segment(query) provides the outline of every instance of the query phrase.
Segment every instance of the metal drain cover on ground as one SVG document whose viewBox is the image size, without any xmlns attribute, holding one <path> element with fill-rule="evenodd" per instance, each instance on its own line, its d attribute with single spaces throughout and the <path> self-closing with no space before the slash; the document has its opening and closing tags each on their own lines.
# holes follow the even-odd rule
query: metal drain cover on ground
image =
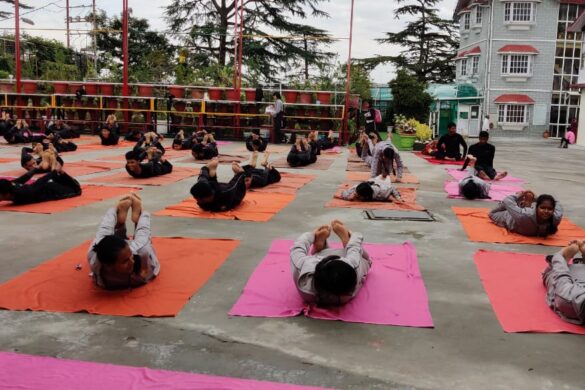
<svg viewBox="0 0 585 390">
<path fill-rule="evenodd" d="M 421 221 L 434 221 L 433 216 L 427 211 L 413 211 L 391 210 L 366 210 L 366 214 L 369 219 L 378 220 L 398 220 Z"/>
</svg>

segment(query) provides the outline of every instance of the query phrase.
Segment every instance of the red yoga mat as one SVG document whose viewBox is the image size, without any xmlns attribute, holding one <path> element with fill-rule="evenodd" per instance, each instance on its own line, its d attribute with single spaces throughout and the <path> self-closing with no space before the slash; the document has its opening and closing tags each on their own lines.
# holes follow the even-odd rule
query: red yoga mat
<svg viewBox="0 0 585 390">
<path fill-rule="evenodd" d="M 87 241 L 68 251 L 1 285 L 0 286 L 0 308 L 12 310 L 25 310 L 59 312 L 83 312 L 106 315 L 154 317 L 175 316 L 195 292 L 204 285 L 238 245 L 238 240 L 154 237 L 153 244 L 161 265 L 160 274 L 146 285 L 133 289 L 114 291 L 108 291 L 96 286 L 89 274 L 89 266 L 86 259 L 88 248 L 92 241 Z M 78 270 L 77 264 L 82 264 L 82 269 Z"/>
<path fill-rule="evenodd" d="M 319 156 L 316 162 L 312 164 L 305 166 L 293 167 L 289 166 L 288 162 L 286 157 L 282 157 L 274 161 L 269 163 L 276 168 L 304 169 L 325 170 L 329 169 L 332 164 L 335 160 L 330 158 L 323 158 Z"/>
<path fill-rule="evenodd" d="M 425 155 L 420 152 L 414 152 L 413 154 L 423 159 L 432 164 L 443 165 L 443 164 L 458 165 L 464 165 L 464 160 L 458 161 L 444 160 L 440 160 L 436 159 L 432 156 Z"/>
<path fill-rule="evenodd" d="M 125 170 L 114 174 L 97 177 L 91 179 L 87 182 L 96 183 L 129 185 L 148 186 L 158 186 L 171 184 L 184 179 L 199 175 L 199 168 L 190 168 L 173 166 L 173 169 L 171 173 L 165 175 L 148 178 L 135 178 L 129 175 Z"/>
<path fill-rule="evenodd" d="M 547 266 L 544 255 L 536 254 L 488 251 L 482 249 L 475 254 L 474 259 L 482 282 L 497 317 L 505 332 L 513 333 L 522 332 L 556 333 L 561 332 L 580 334 L 585 334 L 585 327 L 576 325 L 564 321 L 546 304 L 546 290 L 542 282 L 542 273 Z"/>
<path fill-rule="evenodd" d="M 292 173 L 285 172 L 281 172 L 281 181 L 277 183 L 274 183 L 262 188 L 257 188 L 249 190 L 252 192 L 269 193 L 276 193 L 295 194 L 301 188 L 312 181 L 317 177 L 313 175 L 307 175 Z"/>
</svg>

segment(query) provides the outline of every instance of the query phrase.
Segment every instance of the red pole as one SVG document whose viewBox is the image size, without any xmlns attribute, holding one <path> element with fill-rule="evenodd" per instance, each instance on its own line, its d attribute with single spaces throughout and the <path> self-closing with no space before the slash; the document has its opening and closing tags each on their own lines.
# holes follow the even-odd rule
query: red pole
<svg viewBox="0 0 585 390">
<path fill-rule="evenodd" d="M 240 29 L 239 40 L 238 67 L 238 88 L 237 86 L 238 93 L 241 93 L 242 66 L 243 46 L 243 40 L 244 18 L 244 6 L 243 1 L 240 5 Z"/>
<path fill-rule="evenodd" d="M 349 48 L 347 64 L 347 74 L 345 96 L 344 112 L 343 127 L 343 135 L 339 138 L 343 139 L 343 143 L 347 143 L 349 139 L 348 126 L 349 103 L 350 95 L 351 61 L 352 38 L 353 30 L 354 1 L 352 0 L 351 3 L 350 29 L 349 38 Z"/>
<path fill-rule="evenodd" d="M 239 0 L 234 0 L 234 69 L 233 88 L 237 90 L 238 68 L 238 52 L 239 54 L 238 45 L 238 41 L 237 37 L 239 25 L 238 22 L 238 14 Z"/>
<path fill-rule="evenodd" d="M 21 92 L 21 71 L 20 40 L 19 19 L 20 21 L 19 10 L 19 0 L 14 0 L 15 8 L 15 53 L 16 87 L 16 92 L 19 93 Z"/>
<path fill-rule="evenodd" d="M 70 48 L 70 15 L 69 10 L 70 12 L 69 0 L 66 0 L 66 38 L 67 48 Z"/>
<path fill-rule="evenodd" d="M 129 60 L 128 47 L 128 0 L 123 0 L 122 23 L 122 35 L 123 57 L 123 77 L 122 96 L 129 96 L 128 75 L 128 64 Z"/>
</svg>

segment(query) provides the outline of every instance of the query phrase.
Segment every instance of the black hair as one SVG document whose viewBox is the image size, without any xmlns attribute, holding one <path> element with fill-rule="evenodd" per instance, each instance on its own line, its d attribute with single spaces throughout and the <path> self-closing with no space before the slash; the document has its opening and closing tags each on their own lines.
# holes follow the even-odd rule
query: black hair
<svg viewBox="0 0 585 390">
<path fill-rule="evenodd" d="M 11 181 L 6 179 L 0 179 L 0 194 L 13 194 L 14 192 L 14 187 Z"/>
<path fill-rule="evenodd" d="M 109 235 L 104 237 L 101 241 L 94 246 L 94 250 L 100 263 L 109 265 L 114 264 L 117 260 L 118 254 L 128 245 L 124 239 L 114 235 Z"/>
<path fill-rule="evenodd" d="M 320 294 L 330 294 L 338 296 L 350 294 L 354 290 L 357 283 L 357 275 L 353 267 L 341 260 L 339 256 L 332 255 L 324 258 L 316 265 L 313 282 L 314 281 L 314 289 Z"/>
<path fill-rule="evenodd" d="M 456 124 L 454 122 L 450 122 L 447 126 L 448 129 L 452 127 L 456 127 Z"/>
<path fill-rule="evenodd" d="M 384 157 L 389 160 L 393 160 L 395 153 L 394 149 L 392 147 L 388 147 L 384 149 L 383 154 Z"/>
<path fill-rule="evenodd" d="M 260 147 L 262 143 L 261 143 L 260 139 L 253 139 L 252 142 L 253 145 L 256 146 Z"/>
<path fill-rule="evenodd" d="M 210 196 L 214 195 L 214 191 L 212 187 L 207 183 L 202 181 L 198 181 L 198 182 L 194 184 L 190 190 L 191 195 L 196 199 L 200 199 L 209 197 Z"/>
<path fill-rule="evenodd" d="M 373 189 L 370 182 L 363 182 L 359 184 L 358 184 L 356 188 L 356 193 L 364 200 L 368 201 L 372 200 L 373 196 Z"/>
<path fill-rule="evenodd" d="M 172 144 L 175 145 L 182 145 L 182 140 L 179 138 L 174 138 Z"/>
<path fill-rule="evenodd" d="M 471 180 L 470 180 L 465 183 L 461 189 L 462 194 L 465 199 L 472 200 L 480 198 L 481 194 L 481 189 L 479 185 L 473 181 Z"/>
<path fill-rule="evenodd" d="M 132 160 L 141 161 L 140 154 L 140 153 L 134 150 L 129 150 L 125 155 L 126 160 Z"/>
<path fill-rule="evenodd" d="M 21 160 L 20 162 L 22 167 L 24 168 L 26 164 L 27 163 L 32 160 L 33 160 L 33 156 L 29 154 L 24 154 L 21 156 Z"/>
<path fill-rule="evenodd" d="M 484 130 L 479 132 L 479 138 L 489 138 L 489 132 Z"/>
<path fill-rule="evenodd" d="M 290 154 L 287 156 L 287 160 L 288 164 L 292 167 L 295 167 L 300 165 L 300 159 L 298 155 L 296 154 Z"/>
<path fill-rule="evenodd" d="M 202 144 L 198 143 L 194 145 L 193 145 L 192 149 L 192 153 L 194 153 L 198 155 L 202 153 L 203 153 L 204 146 Z"/>
<path fill-rule="evenodd" d="M 278 92 L 274 92 L 272 96 L 278 98 L 276 99 L 281 99 L 281 94 Z"/>
<path fill-rule="evenodd" d="M 557 202 L 553 196 L 548 194 L 541 194 L 536 200 L 535 213 L 538 208 L 543 202 L 547 201 L 551 202 L 553 210 L 556 208 L 556 202 Z M 554 219 L 551 215 L 551 218 L 547 221 L 548 223 L 546 235 L 550 235 L 554 234 L 558 231 L 558 227 L 553 222 Z"/>
</svg>

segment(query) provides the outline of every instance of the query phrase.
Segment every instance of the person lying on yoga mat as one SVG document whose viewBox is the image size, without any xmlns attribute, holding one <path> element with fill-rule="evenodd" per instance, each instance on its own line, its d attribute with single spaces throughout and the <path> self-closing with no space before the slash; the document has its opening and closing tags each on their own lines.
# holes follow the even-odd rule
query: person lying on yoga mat
<svg viewBox="0 0 585 390">
<path fill-rule="evenodd" d="M 153 280 L 160 272 L 160 265 L 151 241 L 151 214 L 142 210 L 142 203 L 140 197 L 134 192 L 120 199 L 117 206 L 109 209 L 103 218 L 94 240 L 90 246 L 87 257 L 94 282 L 100 287 L 111 290 L 132 288 L 141 286 Z M 131 220 L 135 226 L 133 240 L 127 239 L 126 220 L 131 209 Z"/>
<path fill-rule="evenodd" d="M 212 161 L 202 168 L 197 182 L 192 187 L 190 192 L 201 209 L 214 212 L 231 210 L 240 204 L 245 197 L 247 188 L 250 184 L 250 178 L 247 179 L 243 168 L 236 163 L 232 163 L 232 168 L 234 175 L 229 183 L 220 183 L 217 179 L 217 169 L 219 161 L 216 157 Z"/>
<path fill-rule="evenodd" d="M 554 311 L 564 320 L 568 322 L 585 326 L 585 241 L 581 240 L 570 241 L 569 245 L 553 255 L 546 256 L 546 260 L 549 264 L 542 275 L 543 283 L 547 290 L 546 301 L 550 308 Z M 580 252 L 581 258 L 574 258 Z M 573 259 L 572 263 L 569 262 Z"/>
<path fill-rule="evenodd" d="M 0 179 L 0 201 L 10 201 L 14 204 L 20 205 L 50 201 L 80 196 L 82 192 L 79 182 L 63 171 L 61 166 L 54 157 L 51 161 L 51 172 L 46 174 L 30 184 L 26 184 L 36 172 L 35 168 L 20 177 L 12 181 Z"/>
<path fill-rule="evenodd" d="M 4 137 L 6 141 L 10 144 L 26 143 L 33 142 L 41 142 L 45 138 L 44 134 L 33 133 L 24 119 L 18 119 L 13 127 L 9 130 L 5 132 Z"/>
<path fill-rule="evenodd" d="M 317 149 L 311 146 L 308 139 L 303 137 L 297 137 L 294 144 L 291 148 L 287 156 L 287 163 L 292 167 L 306 166 L 315 163 L 317 160 Z"/>
<path fill-rule="evenodd" d="M 195 160 L 208 160 L 218 156 L 219 154 L 216 142 L 212 133 L 207 133 L 200 142 L 195 143 L 192 148 L 192 155 Z"/>
<path fill-rule="evenodd" d="M 172 164 L 162 156 L 156 147 L 151 147 L 146 152 L 146 157 L 148 161 L 146 163 L 142 163 L 143 157 L 140 152 L 133 150 L 127 152 L 125 156 L 126 160 L 125 168 L 129 175 L 135 178 L 148 178 L 168 174 L 172 172 L 173 168 Z"/>
<path fill-rule="evenodd" d="M 64 162 L 55 150 L 55 149 L 50 146 L 45 149 L 43 144 L 37 142 L 33 148 L 25 147 L 21 148 L 21 166 L 27 171 L 36 170 L 36 173 L 42 173 L 51 171 L 53 158 L 53 156 L 62 167 Z"/>
<path fill-rule="evenodd" d="M 175 150 L 191 150 L 194 144 L 198 141 L 194 132 L 190 137 L 185 137 L 185 133 L 183 129 L 180 129 L 173 140 L 172 147 Z"/>
<path fill-rule="evenodd" d="M 491 221 L 497 225 L 506 228 L 510 231 L 527 236 L 534 236 L 545 237 L 556 233 L 563 215 L 563 210 L 559 202 L 554 199 L 551 195 L 544 194 L 536 197 L 534 193 L 528 190 L 514 195 L 510 195 L 503 199 L 489 214 Z"/>
<path fill-rule="evenodd" d="M 345 190 L 341 193 L 340 198 L 348 201 L 369 202 L 373 201 L 386 202 L 404 203 L 401 197 L 400 193 L 396 187 L 392 185 L 388 179 L 382 179 L 381 177 L 377 177 L 372 180 L 359 183 Z"/>
<path fill-rule="evenodd" d="M 291 250 L 290 256 L 293 276 L 296 287 L 304 301 L 321 305 L 340 305 L 346 303 L 356 296 L 365 281 L 371 266 L 371 261 L 363 246 L 363 234 L 355 232 L 350 232 L 340 220 L 333 220 L 330 225 L 323 225 L 311 232 L 306 232 L 297 239 Z M 332 230 L 339 237 L 343 245 L 343 249 L 330 249 L 327 242 Z"/>
<path fill-rule="evenodd" d="M 57 119 L 54 123 L 49 126 L 45 132 L 46 136 L 56 135 L 63 139 L 79 138 L 80 134 L 74 130 L 64 123 L 62 119 Z"/>
<path fill-rule="evenodd" d="M 47 136 L 44 140 L 43 138 L 42 143 L 45 149 L 52 147 L 56 152 L 61 153 L 76 151 L 78 147 L 76 144 L 60 137 L 60 135 L 56 133 L 52 133 Z"/>
<path fill-rule="evenodd" d="M 475 161 L 475 170 L 478 177 L 484 180 L 499 180 L 507 176 L 507 172 L 505 171 L 497 173 L 493 166 L 493 163 L 496 147 L 488 143 L 489 137 L 489 133 L 486 131 L 481 131 L 479 135 L 479 142 L 469 147 L 468 154 L 464 164 L 461 170 L 464 171 L 469 163 L 470 162 L 469 157 L 474 155 Z"/>
<path fill-rule="evenodd" d="M 320 149 L 323 150 L 331 149 L 338 145 L 338 141 L 334 138 L 334 134 L 333 130 L 329 130 L 328 134 L 324 137 L 318 139 L 317 141 L 319 144 Z"/>
<path fill-rule="evenodd" d="M 466 160 L 468 175 L 458 182 L 459 195 L 469 200 L 480 199 L 490 199 L 489 192 L 491 188 L 491 184 L 487 183 L 476 175 L 475 165 L 477 160 L 474 155 L 468 154 Z"/>
<path fill-rule="evenodd" d="M 403 172 L 403 164 L 399 152 L 390 141 L 381 141 L 376 143 L 372 151 L 372 155 L 370 176 L 373 178 L 381 175 L 384 180 L 389 175 L 394 171 L 396 174 L 396 182 L 400 182 L 402 180 Z"/>
<path fill-rule="evenodd" d="M 246 138 L 245 142 L 247 150 L 251 151 L 252 152 L 256 151 L 257 152 L 264 152 L 266 149 L 267 145 L 267 141 L 263 138 L 257 133 L 256 132 L 252 132 L 252 134 Z"/>
<path fill-rule="evenodd" d="M 119 135 L 112 130 L 106 127 L 105 127 L 100 130 L 99 134 L 100 142 L 101 140 L 101 145 L 106 146 L 113 146 L 118 144 L 119 140 Z"/>
<path fill-rule="evenodd" d="M 264 158 L 261 164 L 265 169 L 260 169 L 256 168 L 256 164 L 258 156 L 258 152 L 254 152 L 251 159 L 250 164 L 242 166 L 246 175 L 246 178 L 250 178 L 250 184 L 248 188 L 261 188 L 280 181 L 281 177 L 280 173 L 278 170 L 268 163 L 269 153 L 265 153 Z"/>
<path fill-rule="evenodd" d="M 456 123 L 449 123 L 447 127 L 448 133 L 440 137 L 437 146 L 437 150 L 434 154 L 435 159 L 444 160 L 458 161 L 463 159 L 467 152 L 467 144 L 461 135 L 456 132 Z M 461 154 L 460 147 L 463 147 L 463 153 Z"/>
<path fill-rule="evenodd" d="M 146 158 L 148 150 L 152 148 L 156 149 L 159 155 L 165 155 L 165 150 L 164 146 L 160 143 L 158 134 L 153 132 L 149 132 L 144 134 L 144 136 L 139 140 L 134 147 L 133 150 L 139 154 L 142 159 Z"/>
</svg>

